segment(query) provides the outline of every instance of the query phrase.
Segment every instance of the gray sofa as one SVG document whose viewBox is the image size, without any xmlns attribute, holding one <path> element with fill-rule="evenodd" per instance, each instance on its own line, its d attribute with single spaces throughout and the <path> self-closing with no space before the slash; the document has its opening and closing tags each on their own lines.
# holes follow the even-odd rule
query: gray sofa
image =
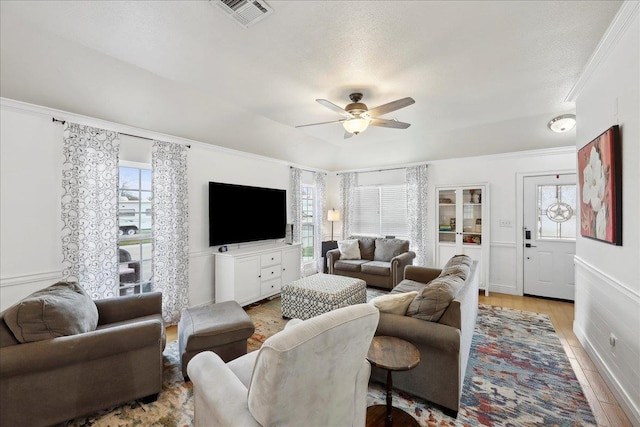
<svg viewBox="0 0 640 427">
<path fill-rule="evenodd" d="M 95 301 L 87 303 L 81 292 L 76 292 L 83 301 L 79 303 L 74 299 L 64 301 L 55 308 L 52 301 L 59 300 L 62 285 L 58 283 L 37 293 L 35 302 L 28 298 L 2 312 L 0 318 L 0 426 L 46 426 L 58 423 L 119 404 L 141 398 L 146 402 L 153 401 L 162 389 L 162 353 L 166 342 L 161 310 L 161 293 L 149 293 Z M 30 328 L 38 317 L 45 322 L 47 330 Z M 93 330 L 69 335 L 62 328 L 73 330 L 79 327 Z M 68 319 L 77 315 L 87 317 L 78 321 Z"/>
<path fill-rule="evenodd" d="M 471 344 L 476 322 L 478 306 L 479 279 L 477 273 L 477 262 L 463 255 L 453 257 L 442 270 L 415 266 L 408 266 L 405 270 L 405 279 L 390 292 L 395 293 L 418 291 L 418 296 L 410 305 L 406 315 L 381 313 L 376 335 L 394 336 L 412 342 L 421 352 L 421 360 L 418 366 L 412 370 L 393 373 L 393 387 L 430 401 L 441 406 L 448 415 L 457 416 Z M 438 317 L 427 317 L 421 312 L 419 297 L 429 282 L 435 283 L 436 277 L 448 291 L 452 290 L 450 282 L 452 278 L 458 281 L 460 287 L 452 292 L 456 295 L 448 305 L 441 305 L 442 297 L 422 301 L 423 306 L 433 304 L 431 308 L 443 313 Z M 371 379 L 380 382 L 386 382 L 386 371 L 373 367 Z M 432 322 L 423 319 L 431 318 Z"/>
<path fill-rule="evenodd" d="M 359 236 L 352 236 L 347 240 L 358 239 L 361 257 L 357 259 L 341 259 L 340 249 L 334 249 L 327 252 L 328 273 L 331 274 L 357 278 L 364 280 L 368 286 L 391 289 L 402 280 L 405 267 L 412 264 L 416 254 L 409 250 L 409 241 L 401 239 Z"/>
</svg>

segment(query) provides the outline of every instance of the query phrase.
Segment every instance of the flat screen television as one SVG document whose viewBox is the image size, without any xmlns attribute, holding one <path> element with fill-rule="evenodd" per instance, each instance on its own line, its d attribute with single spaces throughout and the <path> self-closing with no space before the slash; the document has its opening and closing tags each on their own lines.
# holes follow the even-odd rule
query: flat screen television
<svg viewBox="0 0 640 427">
<path fill-rule="evenodd" d="M 285 237 L 287 216 L 286 211 L 286 190 L 215 182 L 209 182 L 209 245 L 213 246 L 274 239 L 280 239 Z"/>
</svg>

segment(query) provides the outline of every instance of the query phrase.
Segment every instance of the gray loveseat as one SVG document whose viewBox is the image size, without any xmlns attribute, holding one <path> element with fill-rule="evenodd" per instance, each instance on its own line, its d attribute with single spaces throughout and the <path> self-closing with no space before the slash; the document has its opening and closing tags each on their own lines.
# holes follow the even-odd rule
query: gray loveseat
<svg viewBox="0 0 640 427">
<path fill-rule="evenodd" d="M 393 372 L 393 387 L 430 401 L 441 406 L 449 416 L 457 416 L 467 364 L 477 317 L 479 281 L 477 273 L 477 262 L 463 255 L 453 257 L 442 270 L 415 266 L 408 266 L 405 270 L 405 278 L 390 293 L 399 293 L 418 291 L 418 296 L 410 305 L 406 315 L 393 314 L 381 312 L 376 335 L 394 336 L 412 342 L 421 352 L 421 360 L 418 366 L 411 371 Z M 437 281 L 441 287 L 455 296 L 451 302 L 443 304 L 442 294 L 418 301 L 429 281 L 435 285 Z M 372 366 L 372 379 L 384 383 L 386 379 L 386 371 Z"/>
<path fill-rule="evenodd" d="M 0 426 L 48 426 L 132 400 L 153 401 L 162 389 L 162 354 L 166 340 L 161 311 L 161 293 L 150 293 L 93 301 L 85 294 L 71 288 L 71 298 L 67 298 L 69 291 L 67 284 L 61 282 L 32 295 L 36 295 L 35 301 L 28 298 L 2 312 L 0 318 Z M 88 328 L 93 330 L 68 335 L 68 331 Z M 74 322 L 68 318 L 76 315 L 87 317 Z M 43 321 L 45 327 L 32 327 L 39 321 Z"/>
<path fill-rule="evenodd" d="M 347 240 L 358 239 L 361 259 L 341 259 L 341 253 L 339 249 L 329 250 L 327 254 L 328 272 L 332 274 L 357 278 L 364 280 L 368 286 L 391 289 L 402 280 L 405 267 L 412 264 L 416 254 L 409 250 L 409 241 L 400 239 L 375 237 L 353 236 Z"/>
</svg>

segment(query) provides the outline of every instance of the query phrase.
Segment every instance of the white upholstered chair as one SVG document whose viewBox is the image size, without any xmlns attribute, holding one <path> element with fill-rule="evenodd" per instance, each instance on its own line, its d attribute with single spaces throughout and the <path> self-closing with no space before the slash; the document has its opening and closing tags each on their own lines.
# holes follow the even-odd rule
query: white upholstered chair
<svg viewBox="0 0 640 427">
<path fill-rule="evenodd" d="M 225 364 L 214 352 L 201 352 L 190 361 L 187 368 L 189 377 L 193 383 L 196 426 L 307 426 L 364 426 L 366 421 L 366 400 L 371 367 L 366 356 L 378 323 L 379 311 L 371 304 L 358 304 L 338 309 L 304 321 L 292 319 L 282 331 L 267 339 L 259 350 L 247 354 Z"/>
</svg>

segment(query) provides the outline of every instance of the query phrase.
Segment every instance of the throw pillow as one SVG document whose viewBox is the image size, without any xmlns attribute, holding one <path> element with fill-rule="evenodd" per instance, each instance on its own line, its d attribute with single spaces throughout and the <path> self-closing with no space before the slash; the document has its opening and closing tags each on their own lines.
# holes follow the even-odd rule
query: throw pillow
<svg viewBox="0 0 640 427">
<path fill-rule="evenodd" d="M 369 236 L 352 236 L 348 239 L 357 239 L 359 242 L 360 255 L 360 259 L 367 260 L 374 260 L 375 242 L 377 238 Z"/>
<path fill-rule="evenodd" d="M 375 244 L 374 260 L 378 261 L 382 261 L 389 262 L 393 258 L 401 254 L 409 251 L 409 241 L 399 239 L 395 239 L 377 238 Z"/>
<path fill-rule="evenodd" d="M 4 321 L 20 343 L 32 342 L 92 331 L 96 329 L 98 321 L 98 313 L 96 305 L 81 287 L 75 282 L 59 282 L 51 286 L 33 293 L 4 312 Z"/>
<path fill-rule="evenodd" d="M 340 253 L 340 259 L 348 260 L 349 259 L 355 259 L 353 260 L 361 259 L 361 257 L 358 240 L 354 239 L 348 240 L 338 241 L 338 245 Z"/>
<path fill-rule="evenodd" d="M 406 315 L 428 321 L 438 322 L 452 301 L 464 285 L 464 280 L 458 276 L 452 275 L 438 277 L 425 286 L 422 291 L 418 294 L 408 307 Z"/>
<path fill-rule="evenodd" d="M 375 306 L 381 312 L 401 315 L 405 315 L 410 304 L 418 294 L 417 290 L 412 292 L 389 294 L 379 296 L 372 299 L 369 303 Z"/>
</svg>

